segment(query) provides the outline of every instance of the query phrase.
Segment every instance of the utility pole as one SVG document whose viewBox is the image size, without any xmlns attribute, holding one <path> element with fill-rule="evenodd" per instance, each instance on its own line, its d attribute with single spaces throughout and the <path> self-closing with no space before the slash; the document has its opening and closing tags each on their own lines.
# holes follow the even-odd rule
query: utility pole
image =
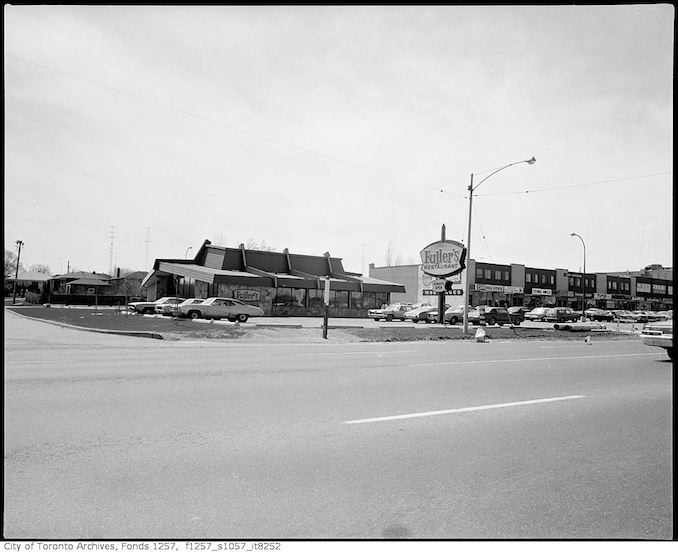
<svg viewBox="0 0 678 552">
<path fill-rule="evenodd" d="M 18 251 L 16 267 L 15 278 L 14 282 L 13 299 L 13 304 L 16 304 L 17 283 L 20 260 L 20 258 L 21 248 L 24 243 L 23 241 L 17 239 L 16 243 L 18 246 Z"/>
<path fill-rule="evenodd" d="M 109 226 L 110 245 L 109 256 L 109 267 L 108 274 L 112 276 L 113 270 L 113 264 L 114 246 L 115 230 L 115 226 Z"/>
<path fill-rule="evenodd" d="M 146 247 L 146 251 L 144 267 L 145 269 L 148 265 L 148 250 L 150 239 L 150 227 L 146 227 L 147 232 Z"/>
</svg>

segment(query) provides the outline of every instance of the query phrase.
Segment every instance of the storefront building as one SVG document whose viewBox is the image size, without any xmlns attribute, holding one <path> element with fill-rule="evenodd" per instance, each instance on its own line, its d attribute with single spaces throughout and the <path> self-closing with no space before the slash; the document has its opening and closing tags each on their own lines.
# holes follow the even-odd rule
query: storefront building
<svg viewBox="0 0 678 552">
<path fill-rule="evenodd" d="M 156 259 L 153 267 L 141 284 L 149 301 L 165 296 L 194 297 L 204 298 L 216 296 L 234 298 L 262 308 L 268 316 L 323 316 L 325 311 L 324 298 L 325 284 L 329 282 L 329 315 L 333 317 L 365 317 L 369 308 L 377 308 L 391 301 L 391 294 L 405 294 L 406 288 L 401 284 L 345 271 L 341 259 L 326 253 L 322 256 L 292 254 L 286 249 L 282 252 L 247 250 L 242 244 L 238 249 L 214 246 L 206 239 L 193 260 L 167 259 Z"/>
<path fill-rule="evenodd" d="M 447 292 L 446 302 L 453 306 L 464 305 L 465 277 L 469 278 L 470 293 L 469 304 L 473 306 L 483 305 L 540 307 L 567 306 L 578 311 L 583 307 L 582 279 L 586 298 L 586 308 L 595 307 L 606 309 L 649 310 L 669 310 L 673 308 L 672 269 L 663 269 L 662 277 L 669 275 L 669 279 L 646 276 L 626 275 L 622 273 L 590 273 L 572 272 L 563 268 L 547 269 L 514 264 L 477 263 L 472 259 L 467 261 L 467 269 L 461 277 L 449 278 L 453 288 Z M 417 282 L 419 287 L 408 286 L 408 292 L 397 298 L 402 301 L 435 303 L 429 279 L 422 275 L 419 265 L 387 267 L 370 266 L 370 276 L 387 279 L 397 274 L 400 281 Z"/>
</svg>

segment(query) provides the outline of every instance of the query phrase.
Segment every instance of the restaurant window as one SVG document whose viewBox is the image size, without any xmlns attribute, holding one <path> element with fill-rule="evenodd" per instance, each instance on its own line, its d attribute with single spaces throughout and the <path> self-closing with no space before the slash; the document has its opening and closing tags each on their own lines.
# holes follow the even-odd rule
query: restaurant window
<svg viewBox="0 0 678 552">
<path fill-rule="evenodd" d="M 334 291 L 330 291 L 330 306 L 337 308 L 348 308 L 349 302 L 349 291 L 340 291 L 336 290 Z"/>
<path fill-rule="evenodd" d="M 291 290 L 292 297 L 292 301 L 291 305 L 293 306 L 304 307 L 306 302 L 306 289 L 302 288 L 295 288 Z"/>
<path fill-rule="evenodd" d="M 308 307 L 320 307 L 324 306 L 324 290 L 320 289 L 308 289 Z"/>
<path fill-rule="evenodd" d="M 652 285 L 653 291 L 653 293 L 658 294 L 666 294 L 666 285 L 662 284 L 654 284 Z"/>
<path fill-rule="evenodd" d="M 362 292 L 350 292 L 350 308 L 355 309 L 367 308 L 367 305 L 363 306 L 364 301 Z"/>
<path fill-rule="evenodd" d="M 278 288 L 276 291 L 276 296 L 274 297 L 273 304 L 277 306 L 287 306 L 292 305 L 292 290 L 287 288 Z"/>
</svg>

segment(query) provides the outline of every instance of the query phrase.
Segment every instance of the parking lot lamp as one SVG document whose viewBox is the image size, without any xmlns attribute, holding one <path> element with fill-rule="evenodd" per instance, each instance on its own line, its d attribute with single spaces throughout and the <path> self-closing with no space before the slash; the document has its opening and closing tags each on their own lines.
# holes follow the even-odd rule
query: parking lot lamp
<svg viewBox="0 0 678 552">
<path fill-rule="evenodd" d="M 574 236 L 578 237 L 581 241 L 583 246 L 583 252 L 584 256 L 583 263 L 582 286 L 582 322 L 586 321 L 585 320 L 585 310 L 586 306 L 585 297 L 585 285 L 586 263 L 586 251 L 585 244 L 583 238 L 579 235 L 575 233 L 569 234 L 574 237 Z"/>
<path fill-rule="evenodd" d="M 468 315 L 470 296 L 470 274 L 469 276 L 471 253 L 471 230 L 472 204 L 473 192 L 485 181 L 497 173 L 505 169 L 518 164 L 525 163 L 532 165 L 536 162 L 535 156 L 532 158 L 508 164 L 494 171 L 484 178 L 474 186 L 473 181 L 474 173 L 471 173 L 471 181 L 468 187 L 469 193 L 469 205 L 468 230 L 466 248 L 467 270 L 464 294 L 463 331 L 464 334 L 468 333 Z"/>
<path fill-rule="evenodd" d="M 13 304 L 17 303 L 16 302 L 17 284 L 19 267 L 20 263 L 20 258 L 21 248 L 24 242 L 20 240 L 15 240 L 18 247 L 18 252 L 16 266 L 14 285 L 13 294 Z"/>
<path fill-rule="evenodd" d="M 187 258 L 188 251 L 192 249 L 192 246 L 190 246 L 186 249 L 185 256 L 185 261 Z"/>
</svg>

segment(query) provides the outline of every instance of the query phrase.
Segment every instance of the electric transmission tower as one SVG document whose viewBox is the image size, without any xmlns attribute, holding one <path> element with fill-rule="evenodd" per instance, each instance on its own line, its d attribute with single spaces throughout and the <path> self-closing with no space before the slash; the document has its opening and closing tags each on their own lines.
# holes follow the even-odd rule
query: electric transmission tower
<svg viewBox="0 0 678 552">
<path fill-rule="evenodd" d="M 110 238 L 109 262 L 109 270 L 108 272 L 109 276 L 114 276 L 113 271 L 114 246 L 115 230 L 115 226 L 108 226 L 109 230 L 108 234 Z"/>
</svg>

